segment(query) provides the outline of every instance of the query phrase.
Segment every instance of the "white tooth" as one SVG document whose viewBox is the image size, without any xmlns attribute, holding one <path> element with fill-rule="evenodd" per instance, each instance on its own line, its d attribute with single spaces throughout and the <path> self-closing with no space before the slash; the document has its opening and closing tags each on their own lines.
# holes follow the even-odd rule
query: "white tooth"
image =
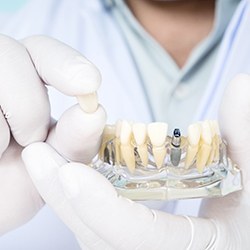
<svg viewBox="0 0 250 250">
<path fill-rule="evenodd" d="M 120 141 L 121 143 L 120 147 L 122 156 L 126 164 L 126 165 L 130 171 L 130 172 L 134 172 L 135 168 L 135 163 L 134 148 L 131 142 L 132 138 L 132 128 L 130 124 L 127 121 L 123 121 L 121 125 Z"/>
<path fill-rule="evenodd" d="M 215 141 L 216 139 L 215 138 L 216 134 L 215 121 L 209 120 L 208 122 L 210 127 L 212 140 L 211 145 L 211 149 L 210 154 L 207 161 L 206 165 L 208 166 L 213 162 L 215 155 L 216 146 Z"/>
<path fill-rule="evenodd" d="M 193 123 L 195 124 L 191 124 L 188 128 L 188 141 L 190 145 L 194 146 L 198 145 L 200 139 L 201 133 L 201 127 L 199 123 Z"/>
<path fill-rule="evenodd" d="M 168 126 L 168 124 L 159 122 L 156 122 L 148 124 L 148 135 L 152 144 L 155 146 L 162 146 L 165 142 L 167 134 Z"/>
<path fill-rule="evenodd" d="M 141 160 L 143 166 L 147 166 L 148 164 L 148 152 L 146 143 L 147 135 L 147 128 L 145 124 L 141 123 L 135 123 L 134 125 L 133 123 L 133 128 L 132 128 L 135 141 L 137 145 L 137 150 Z"/>
<path fill-rule="evenodd" d="M 211 164 L 214 161 L 218 161 L 219 159 L 219 146 L 220 142 L 219 135 L 219 126 L 217 121 L 210 121 L 210 125 L 212 132 L 213 139 L 212 144 L 212 148 L 207 165 Z"/>
<path fill-rule="evenodd" d="M 116 122 L 115 129 L 115 154 L 116 164 L 118 164 L 118 166 L 121 162 L 121 156 L 120 143 L 121 145 L 120 140 L 121 126 L 122 122 L 123 121 L 119 120 Z"/>
<path fill-rule="evenodd" d="M 193 146 L 189 145 L 188 144 L 187 151 L 185 159 L 185 167 L 186 169 L 189 168 L 192 164 L 197 154 L 199 148 L 198 144 L 197 146 Z"/>
<path fill-rule="evenodd" d="M 212 147 L 212 135 L 208 120 L 204 122 L 202 122 L 201 125 L 202 129 L 201 136 L 200 144 L 197 156 L 196 165 L 199 172 L 202 173 L 204 168 L 205 167 L 209 157 Z"/>
<path fill-rule="evenodd" d="M 219 129 L 219 125 L 217 121 L 216 120 L 212 120 L 214 121 L 211 121 L 212 126 L 214 131 L 215 131 L 215 134 L 219 135 L 220 133 Z"/>
<path fill-rule="evenodd" d="M 185 167 L 188 168 L 193 162 L 198 151 L 200 138 L 201 134 L 201 127 L 199 123 L 193 123 L 195 124 L 191 124 L 188 128 L 188 139 L 187 137 L 188 143 L 187 152 L 185 160 Z"/>
<path fill-rule="evenodd" d="M 148 124 L 148 135 L 152 144 L 153 148 L 152 149 L 155 161 L 157 168 L 161 168 L 163 164 L 164 160 L 166 156 L 166 152 L 165 143 L 167 134 L 168 126 L 166 123 L 154 122 L 156 123 L 152 123 Z"/>
<path fill-rule="evenodd" d="M 199 150 L 197 156 L 196 165 L 199 173 L 202 173 L 204 168 L 205 167 L 209 157 L 211 150 L 211 145 L 209 145 L 204 143 L 203 142 L 199 148 Z"/>
<path fill-rule="evenodd" d="M 126 121 L 122 121 L 121 126 L 120 134 L 120 138 L 121 144 L 129 144 L 131 142 L 132 136 L 132 128 L 129 122 Z"/>
<path fill-rule="evenodd" d="M 215 159 L 216 147 L 216 142 L 214 138 L 211 145 L 211 149 L 209 157 L 206 164 L 208 167 L 211 163 L 212 165 L 212 163 Z"/>
<path fill-rule="evenodd" d="M 97 94 L 98 93 L 94 92 L 89 94 L 78 96 L 77 97 L 78 101 L 81 108 L 87 113 L 93 113 L 97 110 L 98 106 L 98 99 Z"/>
<path fill-rule="evenodd" d="M 146 124 L 140 123 L 134 123 L 133 126 L 132 130 L 133 130 L 134 139 L 135 139 L 137 145 L 141 145 L 145 144 L 147 135 L 147 131 Z"/>
<path fill-rule="evenodd" d="M 123 121 L 119 120 L 117 121 L 115 126 L 116 130 L 115 134 L 117 138 L 120 138 L 121 128 L 122 122 Z"/>
<path fill-rule="evenodd" d="M 207 121 L 203 122 L 201 124 L 201 137 L 204 142 L 209 145 L 212 143 L 212 134 L 209 122 Z"/>
</svg>

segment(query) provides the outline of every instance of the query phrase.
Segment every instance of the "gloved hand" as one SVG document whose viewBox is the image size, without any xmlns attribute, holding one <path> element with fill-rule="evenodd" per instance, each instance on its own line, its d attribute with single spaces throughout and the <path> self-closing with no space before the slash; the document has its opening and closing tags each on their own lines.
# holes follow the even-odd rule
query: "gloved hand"
<svg viewBox="0 0 250 250">
<path fill-rule="evenodd" d="M 250 170 L 249 166 L 250 156 L 250 76 L 240 75 L 231 82 L 223 98 L 219 120 L 223 137 L 228 141 L 230 157 L 242 168 L 244 190 L 227 196 L 223 198 L 205 200 L 202 205 L 200 218 L 171 215 L 160 211 L 151 210 L 144 206 L 119 196 L 109 182 L 97 172 L 89 167 L 79 163 L 68 163 L 48 145 L 44 143 L 36 143 L 26 147 L 23 153 L 24 162 L 36 186 L 44 199 L 75 234 L 82 246 L 87 246 L 87 249 L 149 249 L 250 249 L 250 243 L 249 233 L 250 229 Z"/>
<path fill-rule="evenodd" d="M 34 186 L 24 166 L 21 156 L 22 147 L 34 142 L 46 140 L 50 126 L 50 106 L 45 84 L 49 84 L 67 95 L 79 96 L 96 91 L 100 84 L 100 75 L 97 69 L 77 52 L 65 45 L 55 40 L 45 37 L 37 36 L 28 38 L 22 41 L 23 44 L 5 36 L 0 36 L 0 129 L 1 133 L 0 152 L 0 235 L 28 221 L 43 206 L 44 202 Z M 98 147 L 98 141 L 105 123 L 105 113 L 101 106 L 92 114 L 86 113 L 77 105 L 65 112 L 59 122 L 51 128 L 48 140 L 62 155 L 76 161 L 88 162 L 96 152 Z M 93 144 L 82 144 L 86 140 L 91 140 Z"/>
</svg>

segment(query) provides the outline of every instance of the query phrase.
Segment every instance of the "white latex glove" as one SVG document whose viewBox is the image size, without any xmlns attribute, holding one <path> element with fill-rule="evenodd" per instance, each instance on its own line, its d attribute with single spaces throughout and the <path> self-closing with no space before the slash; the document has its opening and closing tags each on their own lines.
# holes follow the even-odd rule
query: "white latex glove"
<svg viewBox="0 0 250 250">
<path fill-rule="evenodd" d="M 34 216 L 44 203 L 28 175 L 21 158 L 22 147 L 37 141 L 44 141 L 48 133 L 50 121 L 50 107 L 46 88 L 43 82 L 51 85 L 67 95 L 81 95 L 96 91 L 100 84 L 100 75 L 97 69 L 78 53 L 64 44 L 46 37 L 37 36 L 28 38 L 22 41 L 25 46 L 18 42 L 5 36 L 0 36 L 0 129 L 1 133 L 0 150 L 0 235 L 24 223 Z M 50 143 L 63 155 L 76 161 L 80 160 L 85 162 L 96 153 L 100 137 L 105 121 L 105 112 L 100 106 L 94 114 L 86 114 L 76 105 L 64 113 L 62 117 L 57 124 L 51 131 L 49 138 Z M 91 137 L 92 145 L 80 147 L 83 141 Z M 92 125 L 92 133 L 84 133 Z M 77 132 L 77 138 L 72 136 L 72 130 Z M 73 145 L 69 148 L 65 141 Z"/>
<path fill-rule="evenodd" d="M 249 196 L 250 188 L 250 170 L 249 166 L 250 156 L 250 76 L 240 75 L 231 82 L 223 98 L 220 115 L 220 125 L 223 136 L 228 141 L 230 156 L 242 168 L 244 186 L 244 190 L 227 196 L 223 198 L 204 200 L 201 211 L 203 218 L 175 216 L 163 212 L 151 210 L 142 205 L 118 196 L 111 184 L 102 176 L 91 168 L 79 163 L 68 163 L 48 145 L 44 143 L 36 143 L 29 146 L 23 151 L 23 158 L 29 172 L 36 186 L 44 199 L 75 234 L 81 245 L 91 249 L 141 249 L 145 250 L 160 249 L 250 249 L 250 200 Z"/>
</svg>

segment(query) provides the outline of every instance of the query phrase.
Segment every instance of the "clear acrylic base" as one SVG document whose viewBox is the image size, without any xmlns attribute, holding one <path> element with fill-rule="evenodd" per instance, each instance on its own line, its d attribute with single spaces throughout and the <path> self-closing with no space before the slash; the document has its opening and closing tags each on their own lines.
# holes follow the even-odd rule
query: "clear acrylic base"
<svg viewBox="0 0 250 250">
<path fill-rule="evenodd" d="M 133 200 L 170 200 L 181 199 L 196 198 L 215 197 L 224 196 L 228 194 L 242 189 L 241 180 L 241 173 L 237 166 L 232 163 L 230 159 L 227 159 L 227 165 L 221 164 L 210 166 L 206 171 L 201 174 L 193 173 L 185 174 L 185 170 L 183 175 L 174 175 L 170 169 L 163 169 L 154 173 L 151 172 L 150 176 L 146 177 L 140 173 L 146 170 L 137 170 L 137 177 L 134 173 L 131 177 L 131 174 L 126 167 L 122 168 L 110 165 L 99 160 L 95 163 L 93 167 L 110 181 L 116 189 L 119 194 Z"/>
</svg>

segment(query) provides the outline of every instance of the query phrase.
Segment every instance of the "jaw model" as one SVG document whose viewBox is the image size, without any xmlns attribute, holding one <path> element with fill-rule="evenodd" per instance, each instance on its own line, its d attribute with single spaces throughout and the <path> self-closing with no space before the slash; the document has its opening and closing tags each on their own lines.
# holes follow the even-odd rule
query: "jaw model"
<svg viewBox="0 0 250 250">
<path fill-rule="evenodd" d="M 241 171 L 231 160 L 227 155 L 226 146 L 225 142 L 220 138 L 219 127 L 216 121 L 207 121 L 199 122 L 189 125 L 186 137 L 182 136 L 180 129 L 175 129 L 172 135 L 168 135 L 168 126 L 166 123 L 156 122 L 148 124 L 140 123 L 131 123 L 127 121 L 119 121 L 114 125 L 107 125 L 103 134 L 103 141 L 99 153 L 99 157 L 90 165 L 95 169 L 106 177 L 113 185 L 119 194 L 134 200 L 165 200 L 195 198 L 213 197 L 224 196 L 228 194 L 242 189 L 241 175 Z"/>
<path fill-rule="evenodd" d="M 184 167 L 186 169 L 195 167 L 199 173 L 202 173 L 206 167 L 215 162 L 219 162 L 220 145 L 222 141 L 219 134 L 219 127 L 216 121 L 209 121 L 199 122 L 192 124 L 188 127 L 188 132 L 187 137 L 180 136 L 180 138 L 174 137 L 177 135 L 168 136 L 168 123 L 156 122 L 148 124 L 140 123 L 130 123 L 127 121 L 118 121 L 115 126 L 107 125 L 103 135 L 103 141 L 99 155 L 103 160 L 106 143 L 112 140 L 115 148 L 115 158 L 113 155 L 113 164 L 119 165 L 125 165 L 132 174 L 134 172 L 138 164 L 146 168 L 148 167 L 150 155 L 152 155 L 154 164 L 157 169 L 168 166 Z M 178 146 L 176 143 L 172 143 L 178 139 Z M 175 163 L 171 160 L 171 159 L 175 159 Z"/>
</svg>

